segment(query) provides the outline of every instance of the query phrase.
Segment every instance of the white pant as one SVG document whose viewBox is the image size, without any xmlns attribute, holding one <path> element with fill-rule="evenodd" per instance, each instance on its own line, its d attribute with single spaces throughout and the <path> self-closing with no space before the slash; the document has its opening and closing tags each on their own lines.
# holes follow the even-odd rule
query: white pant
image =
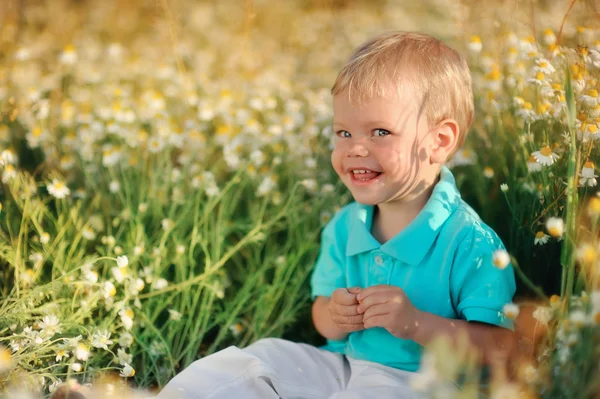
<svg viewBox="0 0 600 399">
<path fill-rule="evenodd" d="M 243 350 L 233 346 L 194 362 L 169 382 L 156 398 L 163 399 L 236 399 L 241 398 L 246 399 L 315 399 L 319 398 L 338 399 L 348 399 L 371 398 L 384 399 L 423 398 L 409 388 L 409 379 L 413 373 L 389 367 L 376 363 L 350 358 L 341 354 L 319 349 L 310 345 L 273 338 L 268 338 L 257 341 Z"/>
</svg>

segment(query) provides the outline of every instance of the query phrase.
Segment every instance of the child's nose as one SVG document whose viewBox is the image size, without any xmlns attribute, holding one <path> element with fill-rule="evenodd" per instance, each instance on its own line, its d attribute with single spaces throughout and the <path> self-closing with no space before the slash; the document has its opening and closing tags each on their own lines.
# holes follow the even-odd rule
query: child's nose
<svg viewBox="0 0 600 399">
<path fill-rule="evenodd" d="M 353 142 L 352 142 L 347 152 L 347 156 L 350 157 L 365 157 L 369 155 L 369 152 L 367 146 L 362 141 L 358 140 Z"/>
</svg>

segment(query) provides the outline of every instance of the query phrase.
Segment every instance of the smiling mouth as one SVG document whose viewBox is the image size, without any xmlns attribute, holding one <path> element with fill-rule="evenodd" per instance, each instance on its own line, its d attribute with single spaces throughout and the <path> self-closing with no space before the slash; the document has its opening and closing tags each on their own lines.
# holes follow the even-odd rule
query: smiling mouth
<svg viewBox="0 0 600 399">
<path fill-rule="evenodd" d="M 350 174 L 353 181 L 364 182 L 372 181 L 378 177 L 383 173 L 366 169 L 355 169 L 350 171 Z"/>
</svg>

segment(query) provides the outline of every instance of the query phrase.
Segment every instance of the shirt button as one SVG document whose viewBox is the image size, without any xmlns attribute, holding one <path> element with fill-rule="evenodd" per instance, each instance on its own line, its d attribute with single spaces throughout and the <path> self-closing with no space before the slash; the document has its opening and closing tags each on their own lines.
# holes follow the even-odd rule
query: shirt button
<svg viewBox="0 0 600 399">
<path fill-rule="evenodd" d="M 383 264 L 383 258 L 381 256 L 377 255 L 374 259 L 376 264 L 380 265 Z"/>
</svg>

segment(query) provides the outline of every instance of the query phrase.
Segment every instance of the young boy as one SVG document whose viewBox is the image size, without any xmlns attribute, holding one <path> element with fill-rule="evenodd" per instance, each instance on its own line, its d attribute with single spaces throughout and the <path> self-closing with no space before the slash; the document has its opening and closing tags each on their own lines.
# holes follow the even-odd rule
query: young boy
<svg viewBox="0 0 600 399">
<path fill-rule="evenodd" d="M 409 379 L 418 369 L 423 347 L 438 333 L 454 338 L 465 331 L 488 364 L 496 353 L 506 352 L 513 324 L 502 313 L 503 304 L 510 303 L 516 287 L 511 266 L 501 269 L 492 265 L 492 253 L 503 246 L 498 237 L 461 198 L 452 175 L 444 164 L 463 143 L 474 114 L 470 72 L 464 59 L 455 51 L 434 38 L 418 33 L 390 32 L 376 37 L 359 47 L 339 74 L 333 88 L 335 147 L 332 154 L 333 167 L 356 200 L 339 211 L 323 230 L 320 254 L 311 281 L 314 302 L 312 311 L 315 327 L 329 342 L 323 349 L 278 339 L 263 339 L 244 349 L 231 347 L 193 363 L 166 386 L 158 398 L 415 398 L 420 396 L 411 390 Z"/>
</svg>

